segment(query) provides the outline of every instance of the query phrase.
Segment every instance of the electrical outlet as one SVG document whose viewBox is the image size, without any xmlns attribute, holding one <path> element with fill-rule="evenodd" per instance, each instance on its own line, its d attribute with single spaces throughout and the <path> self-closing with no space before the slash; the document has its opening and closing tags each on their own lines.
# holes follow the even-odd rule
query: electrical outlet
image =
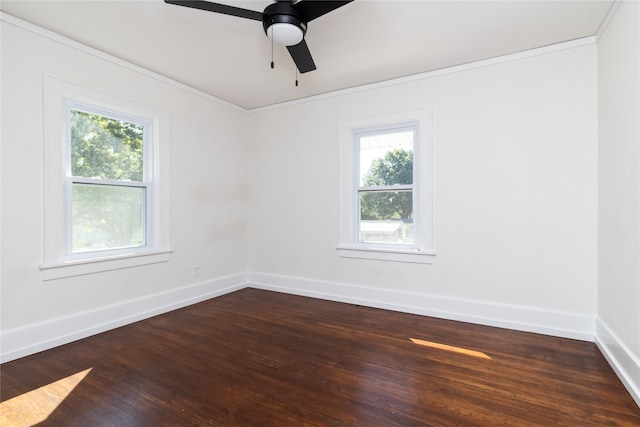
<svg viewBox="0 0 640 427">
<path fill-rule="evenodd" d="M 194 265 L 192 269 L 192 271 L 193 277 L 197 277 L 200 276 L 200 266 L 198 265 Z"/>
</svg>

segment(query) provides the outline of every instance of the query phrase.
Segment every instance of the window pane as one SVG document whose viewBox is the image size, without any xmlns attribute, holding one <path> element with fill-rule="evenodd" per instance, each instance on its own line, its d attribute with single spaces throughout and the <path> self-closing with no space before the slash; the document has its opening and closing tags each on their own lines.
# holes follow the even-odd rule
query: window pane
<svg viewBox="0 0 640 427">
<path fill-rule="evenodd" d="M 359 191 L 360 201 L 359 238 L 360 242 L 377 243 L 413 244 L 413 195 L 411 190 L 405 191 Z"/>
<path fill-rule="evenodd" d="M 146 244 L 146 223 L 145 218 L 146 188 L 83 184 L 73 183 L 72 188 L 73 196 L 72 227 L 72 252 L 82 252 L 129 247 L 142 246 Z"/>
<path fill-rule="evenodd" d="M 73 176 L 82 177 L 143 182 L 143 140 L 144 126 L 128 122 L 105 117 L 76 110 L 71 110 L 71 171 Z"/>
<path fill-rule="evenodd" d="M 414 130 L 409 129 L 364 136 L 359 137 L 359 176 L 360 186 L 407 184 L 413 184 L 413 154 Z"/>
</svg>

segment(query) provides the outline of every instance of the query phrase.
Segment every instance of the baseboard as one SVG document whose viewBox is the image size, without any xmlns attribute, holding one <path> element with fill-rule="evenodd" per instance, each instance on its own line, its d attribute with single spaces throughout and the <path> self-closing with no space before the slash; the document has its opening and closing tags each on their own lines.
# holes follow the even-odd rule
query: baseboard
<svg viewBox="0 0 640 427">
<path fill-rule="evenodd" d="M 315 280 L 297 277 L 256 273 L 244 273 L 220 278 L 169 291 L 44 322 L 1 332 L 0 337 L 1 344 L 0 364 L 163 313 L 167 312 L 250 286 L 262 289 L 428 316 L 588 341 L 593 341 L 595 334 L 595 319 L 589 316 L 523 307 L 391 290 L 366 286 Z M 612 340 L 603 340 L 606 344 Z"/>
<path fill-rule="evenodd" d="M 259 273 L 249 273 L 248 286 L 256 288 L 361 305 L 472 323 L 574 339 L 593 342 L 595 333 L 595 318 L 590 316 L 519 306 L 443 297 L 431 295 L 398 291 L 358 285 L 312 280 L 303 278 Z"/>
<path fill-rule="evenodd" d="M 190 305 L 246 287 L 247 275 L 243 273 L 215 279 L 187 286 L 166 292 L 155 294 L 113 305 L 15 329 L 0 332 L 0 341 L 2 345 L 0 356 L 0 363 L 6 362 L 45 350 L 128 324 Z"/>
<path fill-rule="evenodd" d="M 640 407 L 640 361 L 600 318 L 596 323 L 596 332 L 595 341 L 600 350 L 627 389 L 638 406 Z"/>
</svg>

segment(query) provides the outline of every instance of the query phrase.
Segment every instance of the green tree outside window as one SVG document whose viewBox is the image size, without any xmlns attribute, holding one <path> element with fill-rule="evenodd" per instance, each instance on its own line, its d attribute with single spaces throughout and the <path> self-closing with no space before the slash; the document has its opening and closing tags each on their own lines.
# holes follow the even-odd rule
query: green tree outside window
<svg viewBox="0 0 640 427">
<path fill-rule="evenodd" d="M 411 219 L 413 215 L 413 202 L 412 191 L 361 191 L 361 220 L 369 220 Z M 368 171 L 364 176 L 363 181 L 364 186 L 385 186 L 409 184 L 413 184 L 413 152 L 399 148 L 388 152 L 381 158 L 375 159 Z"/>
</svg>

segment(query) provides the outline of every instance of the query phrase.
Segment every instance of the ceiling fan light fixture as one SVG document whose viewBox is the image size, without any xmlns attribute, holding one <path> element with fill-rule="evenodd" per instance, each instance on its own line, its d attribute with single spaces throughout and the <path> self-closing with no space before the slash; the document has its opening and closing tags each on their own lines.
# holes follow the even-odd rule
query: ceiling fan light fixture
<svg viewBox="0 0 640 427">
<path fill-rule="evenodd" d="M 299 44 L 304 39 L 304 32 L 300 27 L 290 23 L 273 23 L 267 28 L 266 33 L 268 37 L 278 44 L 286 46 L 291 46 Z"/>
<path fill-rule="evenodd" d="M 272 54 L 271 68 L 274 68 L 273 55 L 273 45 L 277 43 L 286 46 L 299 72 L 304 73 L 315 70 L 316 66 L 304 38 L 307 31 L 307 23 L 349 3 L 354 0 L 277 0 L 266 6 L 263 12 L 208 1 L 164 0 L 166 3 L 228 15 L 261 22 L 265 33 L 272 42 L 271 46 Z"/>
</svg>

